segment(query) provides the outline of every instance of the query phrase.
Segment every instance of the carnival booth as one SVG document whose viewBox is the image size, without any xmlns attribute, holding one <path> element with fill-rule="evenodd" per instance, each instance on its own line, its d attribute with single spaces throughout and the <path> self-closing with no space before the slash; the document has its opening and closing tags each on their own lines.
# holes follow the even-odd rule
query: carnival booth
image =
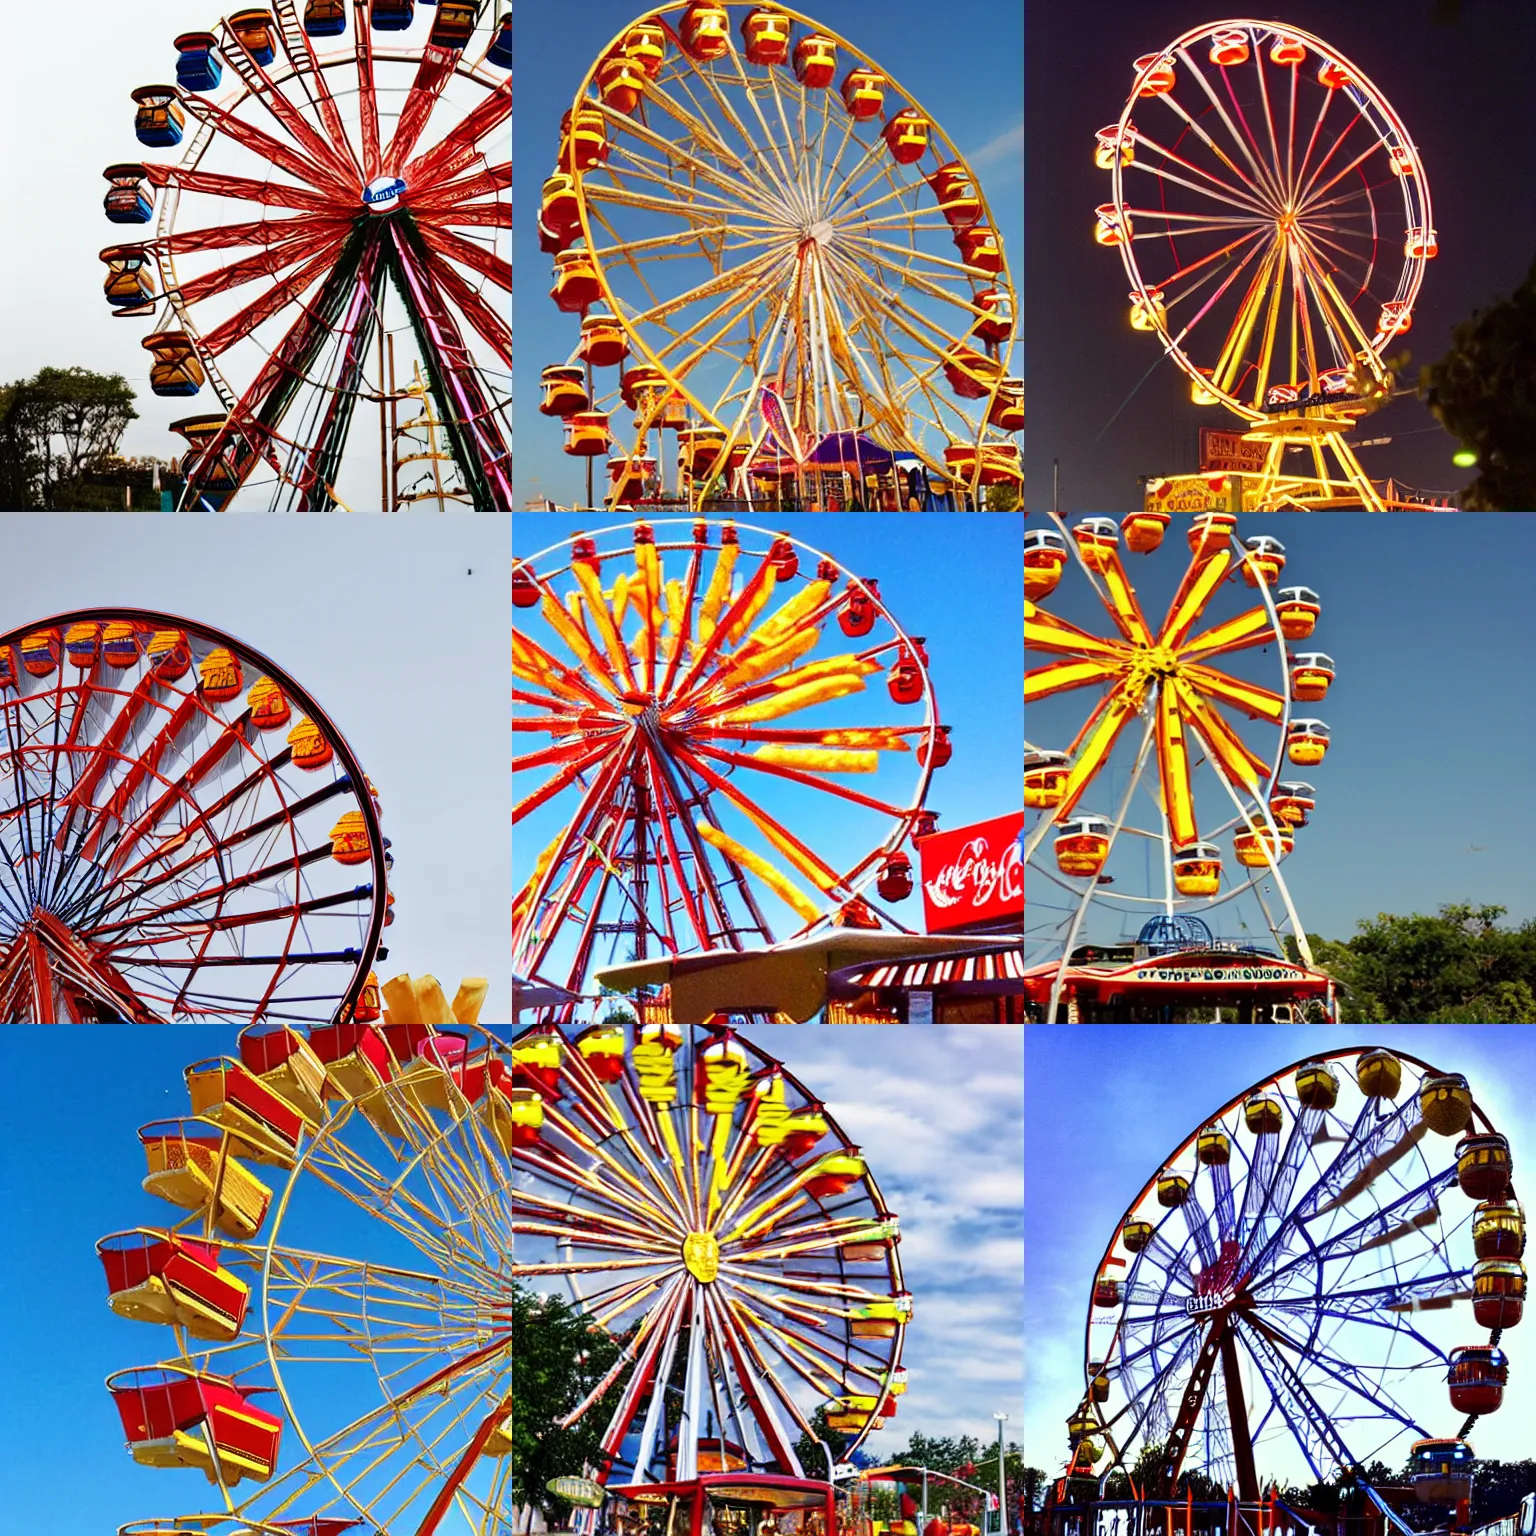
<svg viewBox="0 0 1536 1536">
<path fill-rule="evenodd" d="M 1056 1017 L 1066 1022 L 1190 1022 L 1191 1016 L 1219 1008 L 1235 1022 L 1301 1022 L 1320 1004 L 1327 1022 L 1337 1022 L 1337 985 L 1330 976 L 1256 946 L 1217 940 L 1203 921 L 1188 916 L 1158 917 L 1145 924 L 1135 943 L 1115 946 L 1085 945 L 1074 950 L 1064 968 L 1056 960 L 1032 967 L 1022 975 L 1031 1017 L 1045 1018 L 1055 987 L 1060 986 Z"/>
</svg>

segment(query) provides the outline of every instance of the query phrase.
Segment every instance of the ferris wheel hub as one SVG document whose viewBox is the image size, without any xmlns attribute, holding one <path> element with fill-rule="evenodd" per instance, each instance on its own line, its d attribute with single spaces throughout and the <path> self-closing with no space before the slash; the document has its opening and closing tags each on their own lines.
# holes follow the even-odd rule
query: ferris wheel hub
<svg viewBox="0 0 1536 1536">
<path fill-rule="evenodd" d="M 362 193 L 362 202 L 370 214 L 381 217 L 392 213 L 399 207 L 407 189 L 407 184 L 404 178 L 396 176 L 383 176 L 370 181 Z"/>
<path fill-rule="evenodd" d="M 824 248 L 832 244 L 835 232 L 835 227 L 831 220 L 821 219 L 807 225 L 804 231 L 804 235 L 806 240 Z"/>
<path fill-rule="evenodd" d="M 687 1235 L 682 1248 L 682 1258 L 688 1273 L 701 1284 L 711 1284 L 717 1276 L 719 1269 L 719 1248 L 717 1240 L 713 1233 L 706 1231 L 696 1231 Z"/>
</svg>

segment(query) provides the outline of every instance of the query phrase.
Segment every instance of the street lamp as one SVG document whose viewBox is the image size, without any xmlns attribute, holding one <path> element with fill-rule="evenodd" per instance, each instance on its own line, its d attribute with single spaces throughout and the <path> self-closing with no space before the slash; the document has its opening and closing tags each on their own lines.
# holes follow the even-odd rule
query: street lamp
<svg viewBox="0 0 1536 1536">
<path fill-rule="evenodd" d="M 1008 1536 L 1007 1495 L 1004 1451 L 1004 1426 L 1008 1419 L 1007 1413 L 994 1412 L 993 1417 L 998 1423 L 998 1459 L 999 1536 Z"/>
</svg>

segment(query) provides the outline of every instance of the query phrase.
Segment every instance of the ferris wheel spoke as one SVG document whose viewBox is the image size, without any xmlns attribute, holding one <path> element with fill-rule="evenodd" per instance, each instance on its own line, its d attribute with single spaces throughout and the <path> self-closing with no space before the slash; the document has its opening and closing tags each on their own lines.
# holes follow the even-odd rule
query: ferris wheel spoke
<svg viewBox="0 0 1536 1536">
<path fill-rule="evenodd" d="M 398 175 L 419 142 L 441 97 L 444 87 L 452 78 L 459 55 L 430 46 L 423 54 L 416 74 L 400 112 L 391 140 L 381 160 Z"/>
<path fill-rule="evenodd" d="M 488 279 L 498 287 L 510 293 L 512 280 L 511 262 L 481 246 L 449 232 L 426 225 L 420 228 L 423 241 L 433 253 L 471 269 Z M 510 328 L 504 327 L 505 359 L 510 365 Z M 442 277 L 444 268 L 437 267 L 438 277 Z"/>
<path fill-rule="evenodd" d="M 1181 679 L 1174 679 L 1174 685 L 1185 714 L 1202 739 L 1208 751 L 1230 780 L 1256 794 L 1270 773 L 1271 765 L 1251 750 L 1218 713 Z"/>
<path fill-rule="evenodd" d="M 1253 719 L 1262 719 L 1276 724 L 1283 719 L 1287 706 L 1285 698 L 1273 691 L 1201 665 L 1191 665 L 1185 669 L 1185 674 L 1198 691 L 1216 701 L 1235 707 Z"/>
<path fill-rule="evenodd" d="M 445 225 L 456 227 L 489 227 L 512 228 L 510 203 L 503 201 L 488 203 L 469 203 L 454 207 L 440 217 L 439 222 Z"/>
<path fill-rule="evenodd" d="M 1138 128 L 1126 135 L 1135 146 L 1148 148 L 1164 160 L 1180 167 L 1198 180 L 1192 180 L 1168 170 L 1165 165 L 1154 166 L 1137 159 L 1124 169 L 1136 169 L 1161 181 L 1171 182 L 1199 196 L 1221 203 L 1267 222 L 1271 217 L 1268 205 L 1257 192 L 1236 187 Z M 1153 216 L 1160 215 L 1161 208 Z"/>
<path fill-rule="evenodd" d="M 1213 548 L 1205 543 L 1188 568 L 1171 602 L 1160 631 L 1163 643 L 1171 648 L 1180 648 L 1232 567 L 1233 557 L 1231 550 L 1225 543 Z"/>
<path fill-rule="evenodd" d="M 1373 135 L 1367 147 L 1346 166 L 1319 186 L 1318 181 L 1355 127 L 1366 120 L 1357 112 L 1335 138 L 1307 181 L 1300 188 L 1297 200 L 1298 206 L 1304 213 L 1308 210 L 1313 198 L 1329 190 L 1382 147 Z"/>
<path fill-rule="evenodd" d="M 1265 202 L 1274 196 L 1274 190 L 1268 183 L 1265 173 L 1236 129 L 1210 83 L 1185 50 L 1180 48 L 1179 53 L 1186 75 L 1195 79 L 1210 102 L 1213 109 L 1240 156 L 1247 162 L 1251 175 L 1247 174 L 1216 141 L 1200 121 L 1169 93 L 1160 98 L 1206 146 L 1230 173 L 1251 189 L 1254 195 Z"/>
<path fill-rule="evenodd" d="M 181 191 L 293 209 L 304 213 L 327 215 L 334 213 L 334 203 L 330 194 L 268 181 L 259 181 L 243 176 L 147 164 L 148 179 L 156 188 L 170 186 Z"/>
<path fill-rule="evenodd" d="M 275 284 L 261 297 L 218 326 L 204 338 L 204 345 L 210 354 L 217 356 L 252 334 L 263 324 L 297 301 L 310 287 L 334 270 L 344 248 L 350 243 L 344 236 L 332 235 L 295 271 Z M 289 335 L 303 334 L 310 316 L 303 314 Z M 284 349 L 274 348 L 274 354 Z"/>
<path fill-rule="evenodd" d="M 1198 841 L 1191 776 L 1191 766 L 1184 738 L 1184 723 L 1175 692 L 1168 687 L 1158 690 L 1156 744 L 1163 806 L 1175 847 L 1190 845 Z M 1196 1235 L 1196 1227 L 1192 1222 L 1190 1229 L 1192 1236 Z"/>
<path fill-rule="evenodd" d="M 587 681 L 583 673 L 558 661 L 532 638 L 514 629 L 513 634 L 514 661 L 522 657 L 522 669 L 515 674 L 554 693 L 562 694 L 576 706 L 603 707 L 606 701 Z M 541 599 L 543 616 L 552 621 L 556 615 L 565 618 L 564 610 L 547 588 L 541 586 Z M 581 644 L 576 653 L 583 660 L 587 659 L 582 648 L 590 650 L 589 642 L 578 632 Z M 549 701 L 539 700 L 541 707 Z M 570 639 L 562 632 L 562 638 Z"/>
<path fill-rule="evenodd" d="M 1297 1219 L 1307 1220 L 1327 1214 L 1350 1203 L 1367 1190 L 1405 1156 L 1409 1156 L 1428 1134 L 1429 1127 L 1420 1117 L 1417 1099 L 1398 1105 L 1371 1125 L 1363 1124 L 1367 1105 L 1351 1129 L 1349 1146 L 1296 1202 Z"/>
<path fill-rule="evenodd" d="M 1026 704 L 1047 698 L 1066 691 L 1105 683 L 1119 674 L 1120 665 L 1096 660 L 1073 659 L 1047 665 L 1030 671 L 1026 677 L 1024 695 Z"/>
<path fill-rule="evenodd" d="M 309 153 L 300 153 L 244 119 L 193 93 L 182 94 L 181 101 L 189 113 L 245 150 L 286 171 L 306 185 L 330 198 L 349 189 L 347 173 L 352 171 L 323 138 L 313 132 L 279 90 L 269 86 L 253 94 Z"/>
<path fill-rule="evenodd" d="M 1265 607 L 1261 604 L 1192 637 L 1185 639 L 1178 648 L 1181 656 L 1193 660 L 1210 657 L 1256 646 L 1266 646 L 1275 640 L 1274 626 Z"/>
<path fill-rule="evenodd" d="M 1351 338 L 1364 354 L 1372 355 L 1372 343 L 1356 317 L 1352 306 L 1343 299 L 1316 253 L 1307 248 L 1311 243 L 1310 237 L 1303 236 L 1301 258 L 1309 282 L 1320 299 L 1320 306 L 1329 322 L 1330 334 L 1347 344 Z M 1326 295 L 1327 303 L 1321 303 L 1322 295 Z"/>
<path fill-rule="evenodd" d="M 1095 636 L 1026 599 L 1025 620 L 1026 650 L 1043 651 L 1097 659 L 1110 663 L 1122 661 L 1126 652 L 1122 643 Z"/>
<path fill-rule="evenodd" d="M 633 327 L 658 324 L 666 318 L 703 300 L 724 293 L 728 298 L 686 331 L 674 334 L 674 339 L 657 355 L 664 356 L 681 342 L 692 339 L 701 328 L 715 320 L 730 304 L 737 291 L 751 284 L 750 304 L 755 307 L 763 290 L 763 279 L 780 273 L 789 263 L 781 250 L 771 250 L 738 267 L 716 273 L 686 291 L 625 317 Z"/>
<path fill-rule="evenodd" d="M 424 183 L 430 186 L 447 186 L 477 160 L 483 157 L 478 147 L 481 141 L 502 127 L 510 116 L 512 95 L 510 80 L 477 103 L 448 134 L 416 158 L 401 174 L 411 184 Z"/>
<path fill-rule="evenodd" d="M 1252 1327 L 1252 1320 L 1244 1319 L 1239 1332 L 1272 1395 L 1272 1400 L 1319 1480 L 1360 1464 L 1336 1428 L 1334 1419 L 1322 1408 L 1267 1327 Z M 1390 1399 L 1374 1406 L 1390 1410 Z M 1319 1361 L 1326 1372 L 1329 1366 Z"/>
<path fill-rule="evenodd" d="M 459 179 L 440 182 L 424 190 L 419 199 L 413 198 L 412 207 L 420 220 L 436 220 L 447 223 L 456 223 L 459 210 L 471 200 L 510 191 L 512 184 L 512 169 L 510 160 L 488 165 L 472 174 Z M 510 201 L 498 197 L 493 205 L 505 211 L 510 211 Z"/>
<path fill-rule="evenodd" d="M 743 298 L 739 292 L 731 291 L 724 300 L 686 330 L 672 334 L 666 345 L 655 349 L 655 357 L 680 378 L 686 379 L 696 365 L 721 349 L 728 349 L 727 339 L 738 326 L 747 323 L 763 302 L 772 285 L 771 280 L 792 267 L 794 258 L 786 252 L 760 266 L 757 262 L 746 264 L 757 280 Z M 713 324 L 715 331 L 706 337 L 700 334 Z M 691 342 L 691 349 L 684 354 L 678 350 Z"/>
</svg>

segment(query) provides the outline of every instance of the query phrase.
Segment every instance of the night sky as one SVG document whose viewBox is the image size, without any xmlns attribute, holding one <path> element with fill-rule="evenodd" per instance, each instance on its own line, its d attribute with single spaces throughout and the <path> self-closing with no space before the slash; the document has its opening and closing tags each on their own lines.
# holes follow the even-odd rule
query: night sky
<svg viewBox="0 0 1536 1536">
<path fill-rule="evenodd" d="M 1132 63 L 1191 27 L 1224 18 L 1221 6 L 1189 0 L 1098 0 L 1090 8 L 1055 0 L 1038 0 L 1026 10 L 1026 330 L 1029 401 L 1027 507 L 1051 507 L 1053 461 L 1059 460 L 1063 511 L 1123 511 L 1140 504 L 1138 477 L 1198 469 L 1198 427 L 1235 424 L 1224 408 L 1191 405 L 1186 378 L 1162 355 L 1156 336 L 1131 331 L 1127 318 L 1127 285 L 1117 250 L 1098 247 L 1092 237 L 1094 206 L 1110 200 L 1109 175 L 1093 164 L 1094 133 L 1117 118 L 1132 82 Z M 1230 14 L 1288 22 L 1329 42 L 1368 75 L 1402 117 L 1420 152 L 1431 192 L 1440 252 L 1427 268 L 1410 333 L 1401 340 L 1412 356 L 1405 382 L 1445 352 L 1453 326 L 1516 287 L 1536 256 L 1536 197 L 1531 188 L 1536 145 L 1530 106 L 1536 67 L 1536 5 L 1529 0 L 1462 0 L 1459 20 L 1436 23 L 1434 0 L 1293 0 L 1283 7 Z M 1421 490 L 1453 494 L 1473 476 L 1450 463 L 1456 445 L 1417 399 L 1401 399 L 1366 421 L 1357 438 L 1395 437 L 1391 444 L 1360 449 L 1364 470 L 1377 482 L 1392 476 Z M 1114 415 L 1150 367 L 1151 372 L 1118 416 Z"/>
</svg>

